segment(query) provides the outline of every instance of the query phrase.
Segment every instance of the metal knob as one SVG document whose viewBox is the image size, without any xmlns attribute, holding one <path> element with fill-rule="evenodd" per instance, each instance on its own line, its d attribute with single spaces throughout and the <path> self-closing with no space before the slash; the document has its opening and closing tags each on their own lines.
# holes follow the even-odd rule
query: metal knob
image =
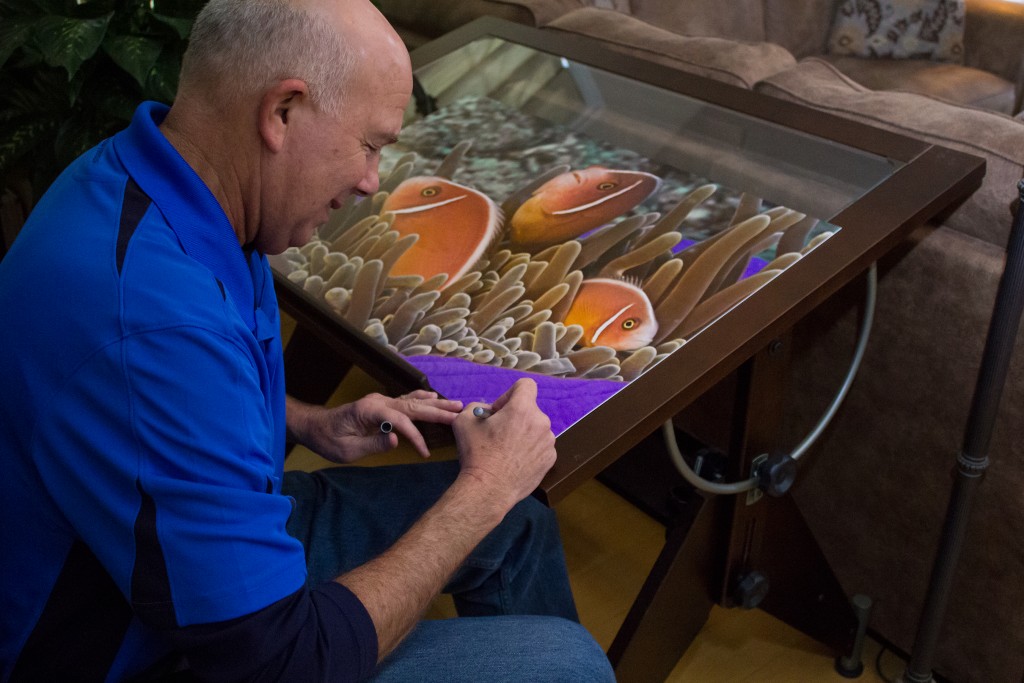
<svg viewBox="0 0 1024 683">
<path fill-rule="evenodd" d="M 755 476 L 758 481 L 758 488 L 774 497 L 779 497 L 786 494 L 796 479 L 796 462 L 790 455 L 780 454 L 771 455 L 759 465 L 755 471 Z"/>
<path fill-rule="evenodd" d="M 754 570 L 740 577 L 735 586 L 733 593 L 733 599 L 736 605 L 744 609 L 755 609 L 767 595 L 770 588 L 770 583 L 766 575 L 759 571 Z"/>
</svg>

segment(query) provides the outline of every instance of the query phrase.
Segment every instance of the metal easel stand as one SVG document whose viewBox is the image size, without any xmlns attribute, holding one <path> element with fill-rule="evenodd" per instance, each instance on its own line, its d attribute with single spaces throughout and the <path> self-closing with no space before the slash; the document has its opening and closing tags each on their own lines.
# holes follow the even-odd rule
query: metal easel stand
<svg viewBox="0 0 1024 683">
<path fill-rule="evenodd" d="M 963 449 L 957 457 L 957 472 L 933 570 L 909 664 L 898 683 L 929 683 L 933 681 L 932 662 L 956 567 L 967 531 L 968 516 L 979 484 L 989 464 L 988 451 L 992 432 L 1024 304 L 1024 179 L 1018 183 L 1020 199 L 1010 234 L 1004 271 L 1000 281 L 971 407 L 966 425 Z"/>
</svg>

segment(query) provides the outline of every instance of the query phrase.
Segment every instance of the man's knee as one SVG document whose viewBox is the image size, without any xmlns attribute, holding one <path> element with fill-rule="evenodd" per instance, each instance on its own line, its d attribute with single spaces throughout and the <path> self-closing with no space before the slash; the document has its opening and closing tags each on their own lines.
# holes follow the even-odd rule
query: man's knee
<svg viewBox="0 0 1024 683">
<path fill-rule="evenodd" d="M 593 683 L 613 682 L 615 679 L 613 671 L 605 653 L 587 630 L 578 623 L 563 618 L 551 618 L 543 628 L 547 631 L 544 639 L 549 645 L 542 654 L 547 661 L 538 669 L 545 672 L 543 680 L 552 682 Z"/>
<path fill-rule="evenodd" d="M 554 510 L 540 502 L 534 497 L 530 496 L 516 504 L 506 516 L 502 523 L 532 531 L 551 532 L 557 534 L 558 528 L 557 519 Z"/>
</svg>

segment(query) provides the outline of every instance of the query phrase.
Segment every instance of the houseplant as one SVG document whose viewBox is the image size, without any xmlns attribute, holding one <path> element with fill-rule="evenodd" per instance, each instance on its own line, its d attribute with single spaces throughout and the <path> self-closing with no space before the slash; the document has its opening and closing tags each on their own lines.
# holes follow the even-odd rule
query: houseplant
<svg viewBox="0 0 1024 683">
<path fill-rule="evenodd" d="M 126 126 L 138 102 L 149 99 L 170 103 L 175 93 L 180 64 L 193 19 L 204 2 L 200 0 L 0 0 L 0 192 L 3 196 L 0 224 L 5 240 L 0 240 L 0 253 L 20 225 L 13 225 L 25 217 L 36 199 L 68 163 L 97 142 Z"/>
</svg>

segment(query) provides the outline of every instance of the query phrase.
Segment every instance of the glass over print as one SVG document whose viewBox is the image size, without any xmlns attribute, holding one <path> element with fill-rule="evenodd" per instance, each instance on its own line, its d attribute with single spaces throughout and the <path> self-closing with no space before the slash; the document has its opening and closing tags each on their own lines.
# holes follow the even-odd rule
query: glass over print
<svg viewBox="0 0 1024 683">
<path fill-rule="evenodd" d="M 386 149 L 378 195 L 339 208 L 308 245 L 273 258 L 273 266 L 328 311 L 425 373 L 432 387 L 452 399 L 492 401 L 520 375 L 535 377 L 556 434 L 693 338 L 746 298 L 771 287 L 772 280 L 827 242 L 840 228 L 827 220 L 895 171 L 894 162 L 498 38 L 479 39 L 417 70 L 417 81 L 436 110 L 424 116 L 411 104 L 399 142 Z"/>
</svg>

